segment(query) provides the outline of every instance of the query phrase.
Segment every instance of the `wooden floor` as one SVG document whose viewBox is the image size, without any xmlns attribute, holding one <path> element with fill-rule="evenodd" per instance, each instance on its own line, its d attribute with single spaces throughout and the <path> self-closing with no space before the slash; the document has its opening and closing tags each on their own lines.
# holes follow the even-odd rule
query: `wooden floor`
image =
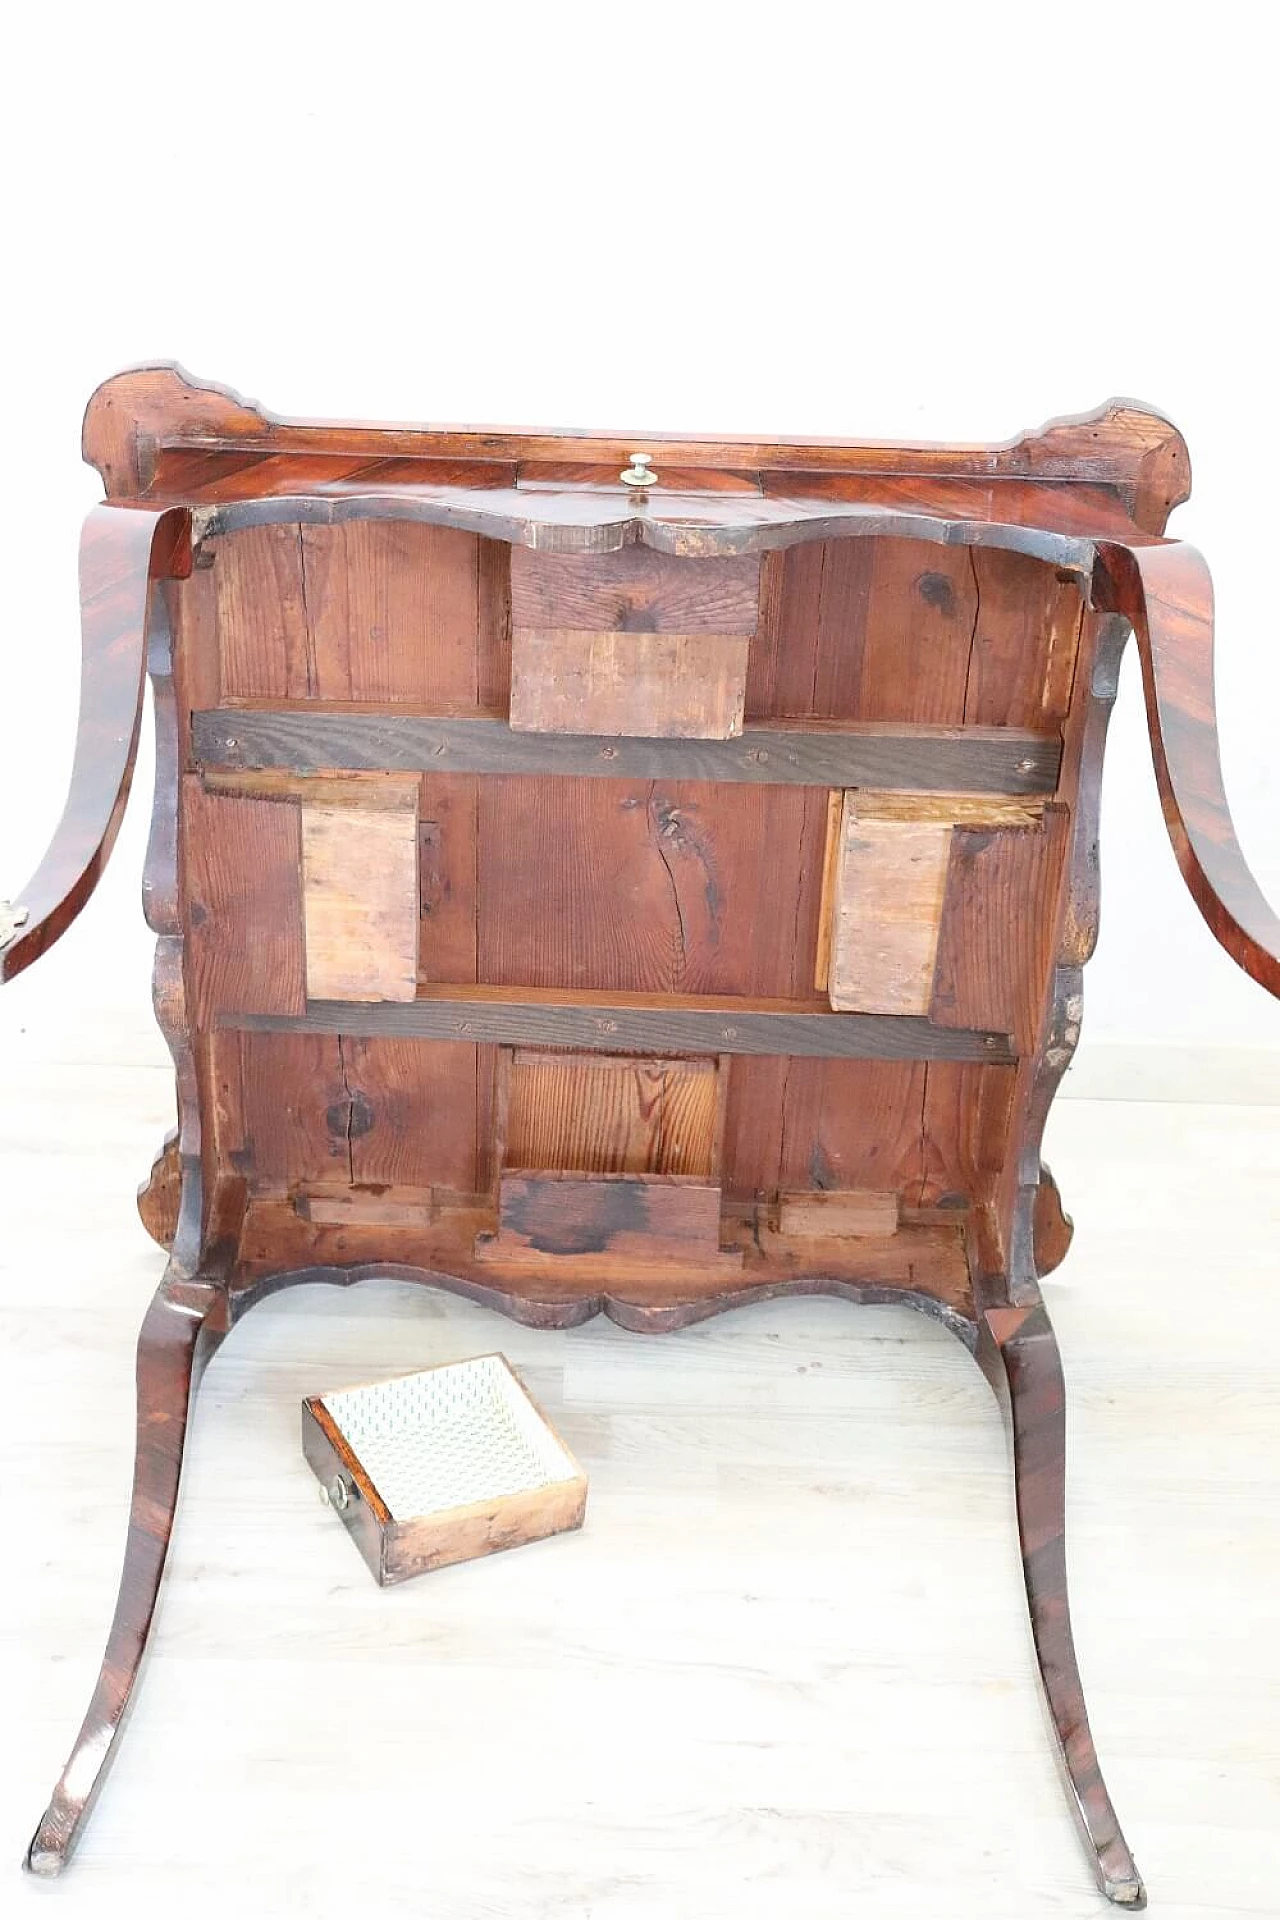
<svg viewBox="0 0 1280 1920">
<path fill-rule="evenodd" d="M 93 1920 L 371 1914 L 475 1920 L 719 1920 L 719 1916 L 1085 1916 L 1100 1913 L 1044 1737 L 1025 1632 L 1002 1430 L 985 1381 L 949 1334 L 902 1309 L 777 1302 L 651 1340 L 599 1322 L 571 1333 L 530 1333 L 462 1303 L 393 1283 L 300 1291 L 256 1310 L 213 1363 L 200 1404 L 157 1649 L 128 1736 L 72 1871 L 50 1886 L 19 1880 L 18 1861 L 87 1702 L 117 1577 L 131 1460 L 132 1339 L 163 1262 L 132 1215 L 131 1196 L 170 1115 L 171 1083 L 154 1067 L 43 1065 L 28 1052 L 6 1065 L 1 1118 L 0 1377 L 7 1508 L 0 1625 L 10 1701 L 0 1748 L 0 1912 L 23 1915 L 50 1901 Z M 1048 1288 L 1071 1391 L 1071 1565 L 1081 1659 L 1105 1771 L 1152 1897 L 1167 1920 L 1280 1913 L 1280 1109 L 1069 1103 L 1052 1119 L 1052 1161 L 1080 1227 L 1073 1255 Z M 590 1472 L 585 1531 L 381 1592 L 317 1496 L 298 1443 L 303 1394 L 501 1347 Z"/>
</svg>

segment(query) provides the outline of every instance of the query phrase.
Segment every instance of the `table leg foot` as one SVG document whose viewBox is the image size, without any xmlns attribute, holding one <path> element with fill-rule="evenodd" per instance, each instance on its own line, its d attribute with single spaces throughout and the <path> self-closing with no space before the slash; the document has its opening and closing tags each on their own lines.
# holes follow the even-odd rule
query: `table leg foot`
<svg viewBox="0 0 1280 1920">
<path fill-rule="evenodd" d="M 166 1275 L 143 1321 L 137 1352 L 137 1443 L 129 1531 L 119 1595 L 97 1684 L 77 1740 L 24 1859 L 26 1870 L 43 1877 L 57 1876 L 65 1866 L 108 1769 L 133 1696 L 149 1641 L 175 1516 L 183 1453 L 193 1397 L 204 1365 L 221 1340 L 222 1295 L 217 1288 L 172 1281 Z"/>
<path fill-rule="evenodd" d="M 1146 1906 L 1146 1891 L 1122 1832 L 1100 1769 L 1088 1719 L 1070 1623 L 1065 1556 L 1065 1389 L 1058 1344 L 1044 1305 L 988 1309 L 981 1319 L 978 1356 L 1005 1409 L 1011 1429 L 1018 1528 L 1033 1639 L 1043 1692 L 1071 1800 L 1102 1892 L 1114 1904 L 1136 1910 Z"/>
</svg>

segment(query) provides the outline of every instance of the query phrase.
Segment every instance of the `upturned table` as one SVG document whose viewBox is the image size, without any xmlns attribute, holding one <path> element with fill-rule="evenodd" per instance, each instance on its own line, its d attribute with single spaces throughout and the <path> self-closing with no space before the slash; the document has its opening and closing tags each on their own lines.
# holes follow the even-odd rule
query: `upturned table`
<svg viewBox="0 0 1280 1920">
<path fill-rule="evenodd" d="M 1130 630 L 1139 647 L 1157 784 L 1178 865 L 1218 941 L 1264 988 L 1280 993 L 1280 925 L 1244 865 L 1223 791 L 1214 718 L 1211 581 L 1199 553 L 1163 532 L 1190 485 L 1186 446 L 1166 419 L 1123 400 L 1001 445 L 952 448 L 288 422 L 165 365 L 112 378 L 89 401 L 83 450 L 106 486 L 82 533 L 83 693 L 70 796 L 46 857 L 0 918 L 3 977 L 29 966 L 68 928 L 96 885 L 126 806 L 148 672 L 157 731 L 157 773 L 143 905 L 157 937 L 154 1005 L 176 1067 L 178 1121 L 139 1197 L 144 1223 L 170 1257 L 139 1338 L 136 1480 L 119 1603 L 87 1717 L 27 1857 L 45 1875 L 65 1865 L 116 1746 L 148 1642 L 172 1528 L 191 1401 L 205 1362 L 252 1305 L 285 1286 L 390 1275 L 452 1290 L 532 1325 L 567 1327 L 602 1311 L 630 1330 L 659 1333 L 767 1296 L 820 1293 L 913 1306 L 946 1324 L 982 1365 L 1008 1412 L 1025 1583 L 1041 1679 L 1075 1811 L 1104 1894 L 1139 1907 L 1144 1890 L 1099 1770 L 1073 1648 L 1064 1571 L 1064 1374 L 1038 1283 L 1065 1255 L 1072 1232 L 1040 1150 L 1046 1114 L 1081 1033 L 1081 980 L 1098 924 L 1098 790 L 1118 664 Z M 342 1517 L 356 1531 L 386 1519 L 356 1497 Z"/>
</svg>

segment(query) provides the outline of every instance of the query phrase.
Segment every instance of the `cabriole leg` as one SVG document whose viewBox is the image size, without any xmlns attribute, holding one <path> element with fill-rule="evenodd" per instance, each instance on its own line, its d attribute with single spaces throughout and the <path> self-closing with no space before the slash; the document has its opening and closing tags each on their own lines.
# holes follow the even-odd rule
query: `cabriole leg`
<svg viewBox="0 0 1280 1920">
<path fill-rule="evenodd" d="M 202 1370 L 223 1337 L 226 1295 L 214 1286 L 177 1280 L 165 1276 L 143 1321 L 137 1352 L 137 1441 L 130 1521 L 120 1591 L 98 1681 L 80 1733 L 26 1855 L 25 1866 L 38 1875 L 56 1875 L 67 1862 L 109 1766 L 133 1696 L 154 1621 L 159 1590 L 173 1527 L 190 1409 Z"/>
<path fill-rule="evenodd" d="M 1146 1905 L 1145 1891 L 1103 1780 L 1088 1720 L 1070 1623 L 1065 1560 L 1065 1390 L 1058 1344 L 1044 1305 L 990 1309 L 981 1317 L 978 1357 L 1008 1415 L 1012 1440 L 1018 1528 L 1033 1639 L 1043 1690 L 1073 1805 L 1103 1893 L 1116 1904 L 1136 1909 Z"/>
</svg>

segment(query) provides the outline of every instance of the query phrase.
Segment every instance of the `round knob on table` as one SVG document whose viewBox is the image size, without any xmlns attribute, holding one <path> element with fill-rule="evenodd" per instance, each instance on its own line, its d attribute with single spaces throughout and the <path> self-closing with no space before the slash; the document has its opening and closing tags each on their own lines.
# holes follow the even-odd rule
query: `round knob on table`
<svg viewBox="0 0 1280 1920">
<path fill-rule="evenodd" d="M 637 488 L 649 487 L 657 483 L 657 477 L 650 467 L 650 455 L 646 452 L 632 452 L 630 456 L 631 465 L 622 471 L 620 478 L 624 484 Z"/>
</svg>

